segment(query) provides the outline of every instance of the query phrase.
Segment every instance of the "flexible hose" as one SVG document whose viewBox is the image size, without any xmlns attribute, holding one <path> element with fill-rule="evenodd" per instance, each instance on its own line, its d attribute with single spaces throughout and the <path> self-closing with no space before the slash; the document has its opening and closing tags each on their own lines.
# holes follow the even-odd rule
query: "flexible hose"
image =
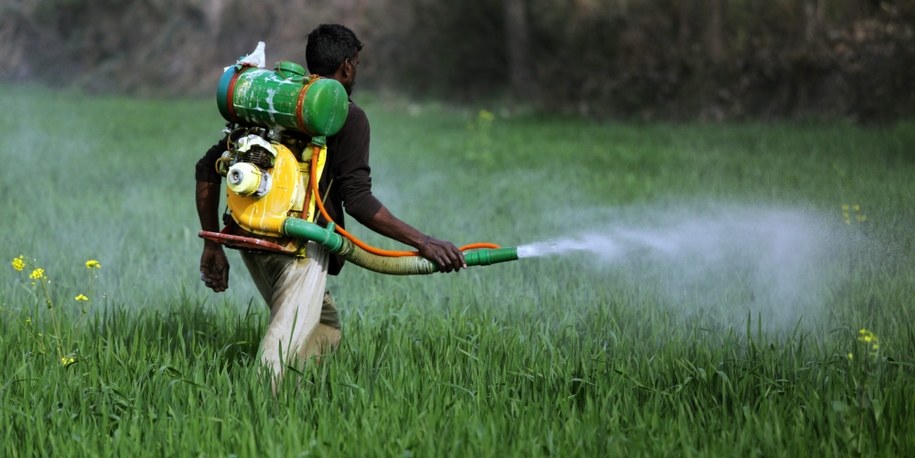
<svg viewBox="0 0 915 458">
<path fill-rule="evenodd" d="M 362 241 L 351 234 L 338 225 L 334 224 L 336 231 L 352 242 L 356 246 L 367 252 L 380 256 L 389 257 L 397 257 L 420 256 L 418 251 L 393 250 L 388 250 L 374 247 Z M 313 148 L 310 171 L 310 180 L 312 191 L 319 211 L 329 224 L 333 222 L 324 206 L 318 187 L 316 170 L 321 149 L 321 147 L 316 145 Z M 481 249 L 497 249 L 501 247 L 498 244 L 482 242 L 465 245 L 459 248 L 462 251 Z"/>
<path fill-rule="evenodd" d="M 393 275 L 415 275 L 430 274 L 440 271 L 440 267 L 428 259 L 418 256 L 390 257 L 376 255 L 368 252 L 357 246 L 350 240 L 328 228 L 324 228 L 302 219 L 291 217 L 285 220 L 283 224 L 283 233 L 291 237 L 313 241 L 327 248 L 330 252 L 341 256 L 360 267 L 379 273 Z M 484 266 L 518 259 L 517 247 L 477 250 L 466 253 L 465 259 L 467 266 Z"/>
</svg>

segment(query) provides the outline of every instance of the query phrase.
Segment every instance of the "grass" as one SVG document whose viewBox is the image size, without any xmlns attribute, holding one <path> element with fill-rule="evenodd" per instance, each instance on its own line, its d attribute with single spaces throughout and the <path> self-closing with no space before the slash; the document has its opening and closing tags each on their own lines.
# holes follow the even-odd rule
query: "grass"
<svg viewBox="0 0 915 458">
<path fill-rule="evenodd" d="M 827 263 L 806 267 L 822 271 L 821 307 L 784 326 L 771 326 L 772 316 L 737 299 L 747 288 L 718 271 L 708 283 L 719 295 L 663 290 L 674 270 L 647 258 L 601 266 L 589 256 L 543 258 L 431 277 L 385 277 L 349 267 L 329 284 L 343 313 L 344 341 L 339 351 L 290 380 L 275 399 L 257 365 L 256 351 L 268 314 L 234 252 L 230 292 L 214 295 L 196 281 L 200 244 L 193 204 L 193 164 L 218 134 L 221 122 L 210 100 L 139 100 L 6 86 L 0 122 L 3 242 L 0 254 L 10 260 L 21 254 L 46 270 L 54 310 L 49 311 L 25 271 L 0 270 L 0 426 L 3 455 L 471 456 L 592 455 L 764 456 L 849 455 L 906 456 L 915 452 L 915 366 L 913 228 L 915 123 L 870 128 L 847 124 L 636 125 L 470 112 L 428 105 L 407 107 L 364 96 L 373 128 L 374 191 L 396 214 L 424 230 L 460 243 L 486 239 L 513 246 L 621 221 L 636 228 L 657 221 L 709 219 L 718 208 L 788 208 L 811 214 L 837 239 Z M 844 225 L 841 205 L 860 205 L 868 220 Z M 879 349 L 859 339 L 863 327 L 879 336 Z M 77 362 L 64 366 L 54 348 L 57 341 Z M 88 314 L 81 314 L 76 294 L 90 296 Z M 102 269 L 86 271 L 86 259 L 99 259 Z M 351 222 L 369 241 L 386 244 Z M 59 333 L 51 324 L 52 313 L 64 323 Z"/>
</svg>

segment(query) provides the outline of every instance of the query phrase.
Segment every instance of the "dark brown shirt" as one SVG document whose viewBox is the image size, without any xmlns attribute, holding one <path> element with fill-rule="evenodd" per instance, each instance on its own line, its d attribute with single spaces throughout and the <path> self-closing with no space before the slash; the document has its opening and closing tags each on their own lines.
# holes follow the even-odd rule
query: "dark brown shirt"
<svg viewBox="0 0 915 458">
<path fill-rule="evenodd" d="M 327 140 L 328 158 L 319 186 L 320 193 L 327 196 L 324 203 L 328 213 L 338 226 L 345 227 L 345 220 L 341 209 L 359 221 L 368 221 L 382 206 L 381 202 L 373 196 L 371 189 L 371 172 L 369 160 L 370 126 L 365 112 L 357 105 L 350 100 L 348 116 L 341 130 Z M 225 142 L 221 141 L 209 149 L 197 163 L 195 176 L 198 181 L 220 183 L 222 177 L 216 172 L 215 165 L 217 160 L 225 150 Z M 344 259 L 332 255 L 327 271 L 332 275 L 336 275 L 342 267 Z M 318 223 L 324 227 L 328 223 L 319 215 Z M 308 160 L 311 156 L 306 152 L 304 160 Z"/>
</svg>

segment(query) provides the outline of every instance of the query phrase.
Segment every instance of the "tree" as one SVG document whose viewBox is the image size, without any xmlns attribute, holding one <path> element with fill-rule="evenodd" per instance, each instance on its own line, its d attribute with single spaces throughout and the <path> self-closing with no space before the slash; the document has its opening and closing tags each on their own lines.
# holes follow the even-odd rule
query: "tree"
<svg viewBox="0 0 915 458">
<path fill-rule="evenodd" d="M 534 81 L 530 56 L 530 35 L 525 0 L 504 0 L 505 28 L 505 45 L 508 58 L 510 87 L 516 97 L 532 97 L 536 89 Z"/>
<path fill-rule="evenodd" d="M 725 22 L 725 0 L 706 0 L 706 8 L 708 16 L 707 23 L 705 30 L 705 46 L 706 52 L 710 60 L 714 63 L 718 63 L 724 58 Z"/>
</svg>

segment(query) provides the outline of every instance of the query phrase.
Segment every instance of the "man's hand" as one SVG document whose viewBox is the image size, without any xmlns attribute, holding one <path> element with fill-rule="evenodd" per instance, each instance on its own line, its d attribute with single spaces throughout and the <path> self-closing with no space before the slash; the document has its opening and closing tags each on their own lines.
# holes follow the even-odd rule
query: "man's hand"
<svg viewBox="0 0 915 458">
<path fill-rule="evenodd" d="M 455 245 L 448 241 L 439 240 L 426 235 L 424 242 L 418 248 L 419 254 L 423 257 L 437 264 L 442 272 L 447 272 L 456 271 L 467 267 L 463 254 Z"/>
<path fill-rule="evenodd" d="M 229 264 L 222 246 L 217 244 L 206 243 L 203 250 L 200 263 L 200 269 L 201 279 L 206 286 L 217 292 L 225 291 L 228 287 Z"/>
</svg>

